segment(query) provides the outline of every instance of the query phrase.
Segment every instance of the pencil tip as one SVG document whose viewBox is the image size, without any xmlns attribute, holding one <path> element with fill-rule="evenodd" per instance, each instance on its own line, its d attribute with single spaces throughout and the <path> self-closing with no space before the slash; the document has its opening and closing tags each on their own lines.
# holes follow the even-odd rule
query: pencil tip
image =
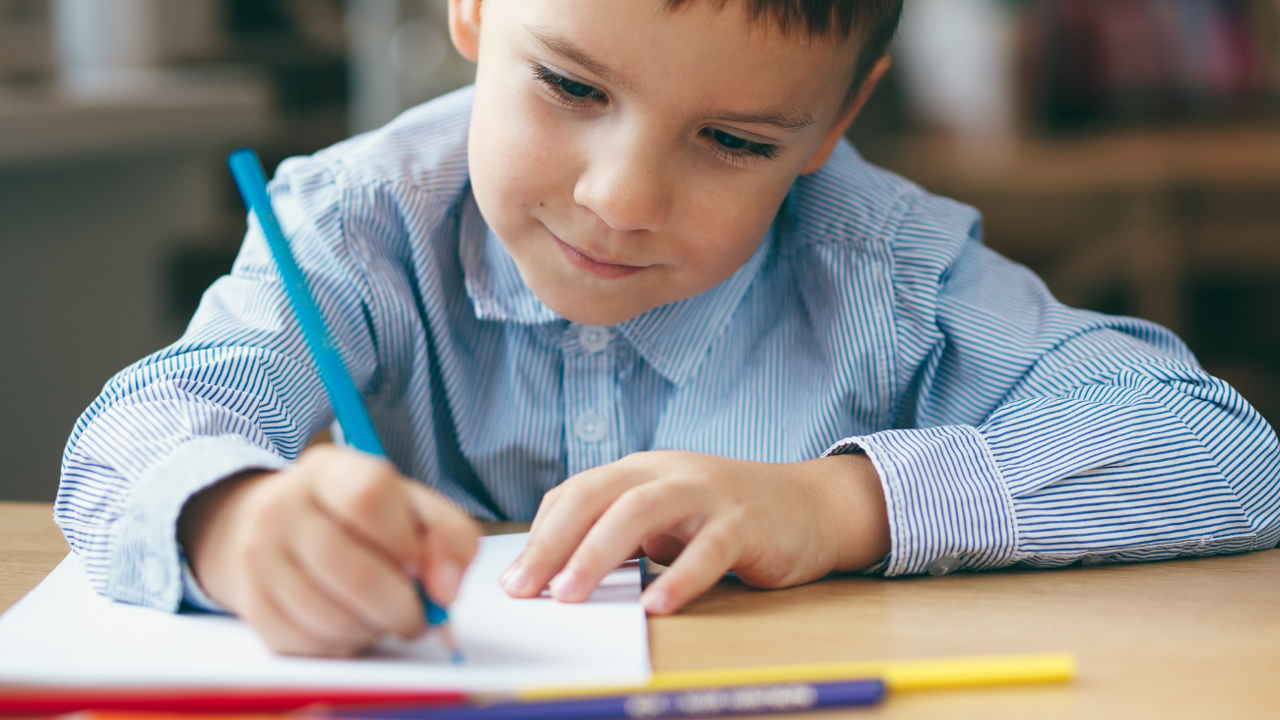
<svg viewBox="0 0 1280 720">
<path fill-rule="evenodd" d="M 454 635 L 451 624 L 447 623 L 443 623 L 436 628 L 444 644 L 449 651 L 450 662 L 455 666 L 465 664 L 466 658 L 459 646 Z"/>
</svg>

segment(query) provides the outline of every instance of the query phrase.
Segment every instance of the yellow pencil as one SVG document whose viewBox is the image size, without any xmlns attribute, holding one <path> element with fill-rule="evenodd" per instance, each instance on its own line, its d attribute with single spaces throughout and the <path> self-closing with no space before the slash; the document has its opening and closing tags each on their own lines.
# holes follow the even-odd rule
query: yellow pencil
<svg viewBox="0 0 1280 720">
<path fill-rule="evenodd" d="M 1031 654 L 793 665 L 655 672 L 647 686 L 618 688 L 531 688 L 518 694 L 524 699 L 621 694 L 647 690 L 658 691 L 798 682 L 817 682 L 873 678 L 881 678 L 890 692 L 945 688 L 1071 681 L 1075 677 L 1076 661 L 1071 653 L 1039 653 Z"/>
</svg>

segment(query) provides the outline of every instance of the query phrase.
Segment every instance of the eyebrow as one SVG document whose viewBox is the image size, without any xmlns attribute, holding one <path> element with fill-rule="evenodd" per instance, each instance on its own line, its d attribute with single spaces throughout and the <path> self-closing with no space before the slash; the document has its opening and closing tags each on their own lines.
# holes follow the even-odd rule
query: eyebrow
<svg viewBox="0 0 1280 720">
<path fill-rule="evenodd" d="M 534 40 L 545 49 L 569 60 L 604 80 L 613 84 L 631 87 L 618 73 L 594 59 L 568 41 L 544 34 L 536 30 L 527 30 Z"/>
<path fill-rule="evenodd" d="M 793 131 L 807 128 L 815 124 L 814 118 L 808 112 L 801 112 L 794 114 L 789 114 L 785 112 L 768 112 L 764 113 L 718 113 L 713 115 L 708 119 L 724 122 L 773 126 L 782 130 Z"/>
<path fill-rule="evenodd" d="M 534 40 L 546 50 L 567 59 L 609 83 L 626 87 L 632 87 L 625 79 L 612 69 L 594 59 L 569 41 L 546 34 L 530 28 L 529 33 Z M 709 120 L 742 124 L 771 126 L 785 131 L 795 131 L 804 129 L 814 125 L 816 121 L 810 113 L 803 111 L 792 113 L 780 111 L 757 113 L 743 113 L 723 112 L 710 115 Z"/>
</svg>

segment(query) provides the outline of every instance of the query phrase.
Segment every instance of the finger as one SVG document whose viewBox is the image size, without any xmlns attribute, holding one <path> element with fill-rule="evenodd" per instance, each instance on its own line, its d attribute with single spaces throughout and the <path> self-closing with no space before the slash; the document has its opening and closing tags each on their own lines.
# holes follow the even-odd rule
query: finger
<svg viewBox="0 0 1280 720">
<path fill-rule="evenodd" d="M 580 602 L 588 598 L 602 578 L 632 556 L 646 537 L 661 533 L 703 511 L 696 494 L 687 484 L 676 482 L 652 482 L 629 489 L 612 504 L 588 532 L 563 569 L 550 583 L 552 597 L 564 602 Z"/>
<path fill-rule="evenodd" d="M 538 532 L 541 525 L 545 524 L 546 517 L 551 511 L 557 502 L 561 494 L 560 490 L 565 486 L 562 482 L 560 485 L 545 493 L 542 497 L 529 530 L 530 534 Z"/>
<path fill-rule="evenodd" d="M 554 491 L 558 497 L 545 511 L 540 510 L 524 551 L 499 579 L 505 591 L 513 597 L 533 597 L 538 595 L 554 575 L 559 572 L 595 522 L 617 497 L 636 484 L 643 482 L 642 474 L 633 470 L 630 464 L 621 461 L 584 472 L 568 480 Z"/>
<path fill-rule="evenodd" d="M 318 655 L 341 656 L 349 656 L 359 651 L 361 647 L 331 645 L 311 635 L 298 626 L 287 614 L 279 608 L 270 596 L 263 594 L 255 594 L 243 601 L 240 616 L 256 629 L 266 645 L 275 652 L 283 654 L 314 656 Z"/>
<path fill-rule="evenodd" d="M 661 565 L 668 565 L 684 550 L 686 542 L 683 538 L 670 533 L 662 533 L 658 535 L 649 537 L 642 541 L 641 548 L 645 556 Z"/>
<path fill-rule="evenodd" d="M 722 521 L 709 523 L 698 531 L 688 543 L 685 549 L 661 575 L 642 593 L 641 602 L 649 613 L 655 615 L 667 615 L 675 612 L 719 581 L 723 576 L 737 561 L 742 547 L 740 538 L 731 523 Z"/>
<path fill-rule="evenodd" d="M 339 524 L 404 567 L 417 563 L 415 519 L 403 501 L 402 480 L 392 466 L 384 460 L 352 451 L 322 446 L 309 451 L 299 464 L 300 470 L 311 473 L 317 478 L 312 491 L 315 503 Z"/>
<path fill-rule="evenodd" d="M 422 527 L 420 536 L 421 560 L 417 573 L 421 579 L 429 597 L 438 604 L 446 606 L 452 603 L 456 598 L 464 572 L 474 557 L 478 548 L 481 529 L 479 525 L 444 497 L 420 484 L 406 481 L 407 495 Z"/>
<path fill-rule="evenodd" d="M 380 633 L 378 629 L 367 625 L 326 596 L 323 590 L 305 576 L 293 558 L 283 557 L 271 571 L 270 582 L 263 585 L 264 590 L 270 597 L 277 609 L 289 618 L 297 628 L 327 648 L 361 648 L 376 640 Z"/>
<path fill-rule="evenodd" d="M 381 632 L 391 632 L 406 637 L 412 637 L 420 633 L 423 621 L 421 608 L 411 582 L 402 568 L 396 565 L 384 555 L 373 551 L 322 512 L 318 511 L 300 514 L 287 544 L 301 571 L 331 599 L 366 625 Z"/>
</svg>

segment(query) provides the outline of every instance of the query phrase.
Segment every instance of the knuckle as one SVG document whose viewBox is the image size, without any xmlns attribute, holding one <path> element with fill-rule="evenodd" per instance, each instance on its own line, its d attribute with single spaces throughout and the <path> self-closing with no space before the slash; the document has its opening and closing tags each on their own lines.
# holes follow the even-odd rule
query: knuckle
<svg viewBox="0 0 1280 720">
<path fill-rule="evenodd" d="M 466 523 L 460 531 L 451 533 L 453 555 L 469 563 L 477 553 L 479 548 L 481 527 L 474 521 L 466 518 Z"/>
<path fill-rule="evenodd" d="M 546 540 L 540 537 L 531 537 L 528 541 L 522 556 L 526 561 L 532 564 L 541 564 L 545 559 L 552 554 L 552 548 Z"/>
<path fill-rule="evenodd" d="M 419 629 L 423 623 L 421 610 L 416 603 L 397 614 L 389 628 L 393 632 L 401 636 L 409 636 Z"/>
<path fill-rule="evenodd" d="M 540 501 L 538 510 L 540 512 L 556 502 L 563 490 L 565 483 L 562 483 L 554 487 L 544 493 Z"/>
<path fill-rule="evenodd" d="M 321 624 L 326 638 L 334 644 L 357 642 L 362 642 L 368 639 L 369 632 L 357 619 L 345 612 L 333 612 L 326 615 Z"/>
<path fill-rule="evenodd" d="M 571 503 L 579 501 L 587 494 L 587 489 L 589 485 L 589 478 L 581 476 L 576 476 L 566 480 L 556 488 L 559 502 L 566 503 Z"/>
<path fill-rule="evenodd" d="M 380 574 L 377 567 L 370 563 L 355 563 L 345 568 L 340 577 L 340 581 L 345 587 L 346 591 L 355 597 L 363 597 L 370 592 L 370 589 L 376 587 L 380 578 Z"/>
<path fill-rule="evenodd" d="M 573 509 L 585 503 L 591 497 L 591 490 L 587 483 L 580 479 L 570 479 L 556 488 L 557 495 L 555 501 L 559 511 L 573 512 Z"/>
<path fill-rule="evenodd" d="M 393 494 L 395 489 L 391 479 L 380 473 L 358 473 L 352 480 L 349 494 L 346 500 L 346 511 L 355 521 L 363 523 L 372 523 L 377 522 L 388 500 Z"/>
<path fill-rule="evenodd" d="M 714 528 L 709 528 L 704 532 L 703 547 L 707 555 L 719 561 L 728 562 L 737 554 L 737 542 L 734 534 L 726 530 Z"/>
<path fill-rule="evenodd" d="M 294 465 L 297 469 L 307 472 L 332 467 L 337 463 L 341 462 L 343 451 L 335 445 L 329 444 L 321 444 L 307 448 L 298 458 Z"/>
<path fill-rule="evenodd" d="M 606 561 L 605 555 L 593 545 L 589 544 L 582 544 L 575 552 L 570 565 L 576 570 L 580 570 L 589 573 L 597 572 L 601 570 Z M 606 568 L 610 570 L 613 568 Z"/>
<path fill-rule="evenodd" d="M 651 515 L 661 507 L 666 500 L 667 492 L 661 485 L 654 483 L 649 483 L 632 488 L 624 493 L 615 504 L 619 512 L 625 515 L 641 518 Z"/>
</svg>

